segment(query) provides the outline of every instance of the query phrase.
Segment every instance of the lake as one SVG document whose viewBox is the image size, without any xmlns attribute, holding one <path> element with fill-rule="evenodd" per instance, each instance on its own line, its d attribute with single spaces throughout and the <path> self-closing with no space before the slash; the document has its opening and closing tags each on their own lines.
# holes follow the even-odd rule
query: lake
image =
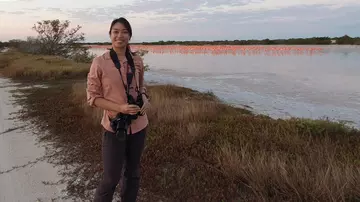
<svg viewBox="0 0 360 202">
<path fill-rule="evenodd" d="M 330 45 L 328 46 L 241 46 L 228 48 L 228 50 L 194 50 L 190 46 L 179 49 L 179 46 L 164 47 L 158 46 L 148 46 L 149 53 L 144 56 L 144 63 L 149 65 L 150 69 L 145 75 L 146 82 L 168 83 L 186 87 L 201 91 L 211 91 L 221 99 L 230 104 L 238 106 L 250 106 L 254 112 L 268 115 L 275 118 L 301 117 L 314 119 L 326 117 L 333 120 L 351 121 L 353 126 L 360 127 L 360 46 L 346 46 Z M 91 48 L 92 52 L 98 55 L 106 51 L 104 47 Z"/>
</svg>

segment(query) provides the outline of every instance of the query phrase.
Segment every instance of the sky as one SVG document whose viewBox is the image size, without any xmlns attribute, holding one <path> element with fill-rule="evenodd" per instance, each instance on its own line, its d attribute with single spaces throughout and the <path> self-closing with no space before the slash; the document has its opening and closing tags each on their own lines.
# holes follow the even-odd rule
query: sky
<svg viewBox="0 0 360 202">
<path fill-rule="evenodd" d="M 5 41 L 13 39 L 24 39 L 28 36 L 33 36 L 37 33 L 31 28 L 37 21 L 58 19 L 62 21 L 70 20 L 70 27 L 81 26 L 80 31 L 85 33 L 86 42 L 109 42 L 108 30 L 112 20 L 119 17 L 126 17 L 132 25 L 133 31 L 132 42 L 145 42 L 164 40 L 234 40 L 291 38 L 321 36 L 342 36 L 346 34 L 353 37 L 360 37 L 360 0 L 73 0 L 62 0 L 58 1 L 48 0 L 0 0 L 0 41 Z"/>
</svg>

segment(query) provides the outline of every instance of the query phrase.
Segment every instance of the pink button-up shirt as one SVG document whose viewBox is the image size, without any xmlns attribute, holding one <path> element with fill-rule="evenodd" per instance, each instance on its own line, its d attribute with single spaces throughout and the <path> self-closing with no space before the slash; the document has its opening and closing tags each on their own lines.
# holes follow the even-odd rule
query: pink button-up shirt
<svg viewBox="0 0 360 202">
<path fill-rule="evenodd" d="M 90 106 L 94 106 L 94 100 L 100 97 L 121 105 L 127 103 L 126 89 L 125 89 L 118 70 L 111 59 L 110 55 L 110 51 L 107 51 L 103 54 L 95 57 L 91 65 L 90 70 L 87 77 L 87 101 Z M 133 80 L 130 86 L 130 93 L 136 100 L 137 94 L 135 90 L 137 80 L 141 90 L 143 88 L 144 78 L 144 67 L 142 59 L 140 56 L 134 55 L 133 58 L 135 65 L 135 76 L 133 76 Z M 138 118 L 132 121 L 131 127 L 131 131 L 133 134 L 145 128 L 148 124 L 148 118 L 146 114 L 142 116 L 138 116 Z M 111 118 L 116 116 L 117 112 L 106 110 L 104 110 L 102 119 L 101 120 L 101 124 L 105 129 L 109 131 L 114 132 L 110 126 L 109 116 Z M 121 65 L 121 72 L 124 83 L 127 84 L 127 71 L 131 72 L 131 67 L 130 69 L 126 60 L 124 61 L 120 61 Z M 129 127 L 128 134 L 130 131 Z"/>
</svg>

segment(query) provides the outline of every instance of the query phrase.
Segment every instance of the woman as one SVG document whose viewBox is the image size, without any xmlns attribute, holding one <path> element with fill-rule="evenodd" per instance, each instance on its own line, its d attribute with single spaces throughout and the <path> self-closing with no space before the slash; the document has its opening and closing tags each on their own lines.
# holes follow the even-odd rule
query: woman
<svg viewBox="0 0 360 202">
<path fill-rule="evenodd" d="M 93 60 L 87 79 L 87 100 L 89 105 L 103 109 L 104 111 L 101 123 L 105 130 L 102 141 L 103 177 L 95 193 L 95 201 L 108 202 L 112 201 L 115 189 L 121 178 L 123 166 L 125 170 L 121 196 L 123 202 L 129 202 L 136 201 L 139 188 L 140 170 L 140 160 L 144 145 L 148 120 L 146 111 L 150 105 L 145 91 L 144 82 L 144 69 L 143 62 L 141 57 L 131 52 L 128 43 L 132 36 L 132 29 L 130 23 L 124 18 L 120 18 L 114 20 L 111 24 L 109 33 L 113 48 Z M 136 119 L 131 121 L 130 127 L 124 129 L 124 135 L 120 138 L 122 133 L 113 127 L 111 123 L 118 114 L 127 115 L 137 115 Z M 142 98 L 143 102 L 142 108 L 135 104 L 128 104 L 129 95 L 132 99 Z"/>
</svg>

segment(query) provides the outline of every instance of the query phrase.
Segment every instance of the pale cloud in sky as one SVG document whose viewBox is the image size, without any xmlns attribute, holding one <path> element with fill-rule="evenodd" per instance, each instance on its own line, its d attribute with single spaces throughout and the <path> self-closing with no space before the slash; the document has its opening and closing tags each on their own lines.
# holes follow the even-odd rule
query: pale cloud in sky
<svg viewBox="0 0 360 202">
<path fill-rule="evenodd" d="M 85 33 L 87 41 L 108 41 L 108 31 L 111 21 L 115 18 L 122 16 L 126 17 L 132 24 L 134 31 L 133 41 L 174 40 L 220 40 L 278 38 L 324 36 L 341 36 L 345 34 L 352 36 L 360 36 L 360 0 L 195 0 L 124 0 L 120 1 L 110 0 L 79 0 L 75 1 L 69 0 L 56 1 L 40 0 L 0 0 L 0 40 L 7 40 L 15 38 L 25 38 L 36 33 L 30 29 L 37 21 L 48 19 L 70 20 L 72 26 L 82 25 L 81 31 Z"/>
</svg>

